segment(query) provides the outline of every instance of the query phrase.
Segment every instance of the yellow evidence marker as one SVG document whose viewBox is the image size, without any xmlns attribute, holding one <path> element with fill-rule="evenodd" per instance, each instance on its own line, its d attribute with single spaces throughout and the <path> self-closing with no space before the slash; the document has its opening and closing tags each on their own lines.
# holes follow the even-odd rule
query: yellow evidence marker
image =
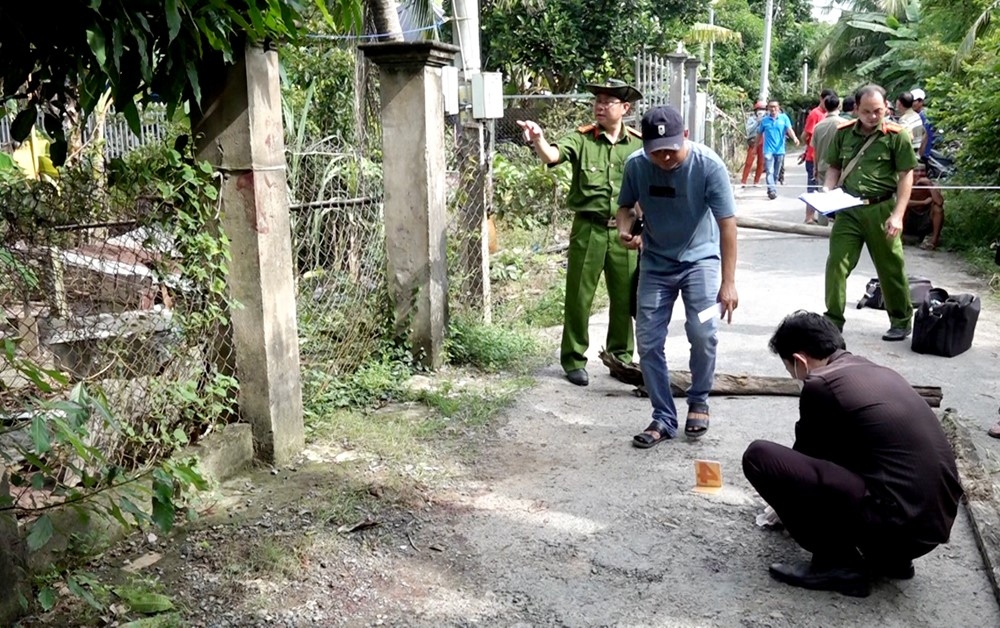
<svg viewBox="0 0 1000 628">
<path fill-rule="evenodd" d="M 721 465 L 718 461 L 700 460 L 694 460 L 696 485 L 694 489 L 696 492 L 711 493 L 715 493 L 720 491 L 723 485 Z"/>
</svg>

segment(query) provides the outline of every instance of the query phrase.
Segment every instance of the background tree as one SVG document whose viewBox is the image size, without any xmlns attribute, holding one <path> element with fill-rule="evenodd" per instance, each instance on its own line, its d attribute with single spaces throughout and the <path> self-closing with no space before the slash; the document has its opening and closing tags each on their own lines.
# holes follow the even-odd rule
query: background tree
<svg viewBox="0 0 1000 628">
<path fill-rule="evenodd" d="M 13 138 L 19 141 L 27 137 L 40 111 L 44 115 L 45 129 L 53 137 L 52 160 L 59 164 L 67 155 L 63 119 L 77 111 L 84 120 L 108 90 L 116 110 L 123 113 L 136 133 L 139 128 L 139 106 L 145 102 L 163 102 L 171 112 L 189 99 L 200 102 L 202 87 L 197 68 L 206 61 L 232 63 L 244 41 L 261 42 L 295 36 L 304 0 L 131 0 L 127 3 L 101 0 L 68 0 L 60 4 L 59 20 L 39 20 L 38 7 L 29 3 L 0 2 L 0 23 L 5 25 L 0 37 L 0 57 L 4 60 L 0 75 L 0 103 L 17 101 L 19 113 L 11 127 Z M 327 12 L 324 0 L 314 0 L 319 11 Z"/>
<path fill-rule="evenodd" d="M 614 76 L 628 80 L 634 79 L 635 53 L 640 50 L 663 52 L 673 50 L 694 22 L 707 16 L 707 0 L 488 0 L 481 7 L 482 43 L 484 67 L 501 71 L 518 90 L 547 89 L 557 93 L 571 91 L 580 83 Z"/>
</svg>

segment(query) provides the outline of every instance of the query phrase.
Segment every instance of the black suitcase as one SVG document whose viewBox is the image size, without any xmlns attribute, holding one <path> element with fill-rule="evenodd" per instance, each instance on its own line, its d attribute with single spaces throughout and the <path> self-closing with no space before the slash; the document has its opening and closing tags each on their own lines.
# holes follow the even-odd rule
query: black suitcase
<svg viewBox="0 0 1000 628">
<path fill-rule="evenodd" d="M 885 310 L 885 306 L 878 278 L 871 278 L 867 284 L 865 294 L 857 303 L 857 309 L 861 309 L 865 307 L 876 309 Z M 914 307 L 918 307 L 923 301 L 932 288 L 931 282 L 928 278 L 913 276 L 907 276 L 910 292 L 911 302 Z"/>
<path fill-rule="evenodd" d="M 950 357 L 961 354 L 971 347 L 981 307 L 981 303 L 978 297 L 972 294 L 960 294 L 950 295 L 943 288 L 932 288 L 929 293 L 927 299 L 918 307 L 914 319 L 911 348 L 918 353 Z"/>
</svg>

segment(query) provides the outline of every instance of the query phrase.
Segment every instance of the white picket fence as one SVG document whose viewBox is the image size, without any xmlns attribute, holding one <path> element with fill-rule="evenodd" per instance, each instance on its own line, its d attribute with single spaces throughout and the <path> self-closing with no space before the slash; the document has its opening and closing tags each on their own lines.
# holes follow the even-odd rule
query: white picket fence
<svg viewBox="0 0 1000 628">
<path fill-rule="evenodd" d="M 104 124 L 105 158 L 110 159 L 122 156 L 146 144 L 162 141 L 166 136 L 165 121 L 166 117 L 165 108 L 157 106 L 145 107 L 142 113 L 140 129 L 138 135 L 133 133 L 124 117 L 120 114 L 108 113 Z M 7 152 L 12 151 L 12 139 L 10 135 L 10 125 L 13 120 L 12 115 L 0 119 L 0 150 Z M 88 141 L 93 135 L 96 124 L 95 117 L 91 114 L 83 131 L 83 142 Z M 42 120 L 40 115 L 36 127 L 42 129 Z"/>
</svg>

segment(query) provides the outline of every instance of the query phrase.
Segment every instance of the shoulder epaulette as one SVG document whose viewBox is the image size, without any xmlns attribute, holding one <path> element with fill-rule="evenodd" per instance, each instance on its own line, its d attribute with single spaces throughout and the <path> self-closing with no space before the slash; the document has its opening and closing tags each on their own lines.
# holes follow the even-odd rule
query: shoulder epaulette
<svg viewBox="0 0 1000 628">
<path fill-rule="evenodd" d="M 632 135 L 638 138 L 642 137 L 641 131 L 629 126 L 626 126 L 626 131 Z"/>
<path fill-rule="evenodd" d="M 596 124 L 592 123 L 590 124 L 582 125 L 576 128 L 577 131 L 582 134 L 586 134 L 591 132 L 596 128 Z"/>
<path fill-rule="evenodd" d="M 902 131 L 904 127 L 894 122 L 888 121 L 884 121 L 883 128 L 884 132 L 889 133 L 898 133 Z"/>
<path fill-rule="evenodd" d="M 844 129 L 856 124 L 858 120 L 854 118 L 854 120 L 845 121 L 837 126 L 837 129 Z"/>
</svg>

